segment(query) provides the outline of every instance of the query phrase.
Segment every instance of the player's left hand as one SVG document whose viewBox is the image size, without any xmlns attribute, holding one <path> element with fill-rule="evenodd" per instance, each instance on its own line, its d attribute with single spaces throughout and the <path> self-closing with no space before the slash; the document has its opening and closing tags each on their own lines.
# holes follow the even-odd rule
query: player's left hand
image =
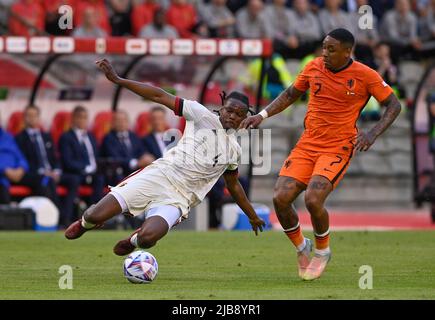
<svg viewBox="0 0 435 320">
<path fill-rule="evenodd" d="M 357 151 L 367 151 L 375 141 L 376 140 L 376 136 L 373 134 L 369 132 L 360 132 L 357 137 L 357 139 L 355 147 Z"/>
<path fill-rule="evenodd" d="M 252 219 L 249 219 L 250 225 L 251 223 L 252 228 L 256 235 L 258 235 L 258 231 L 259 229 L 261 233 L 263 230 L 264 225 L 265 227 L 265 222 L 260 218 L 258 216 Z"/>
</svg>

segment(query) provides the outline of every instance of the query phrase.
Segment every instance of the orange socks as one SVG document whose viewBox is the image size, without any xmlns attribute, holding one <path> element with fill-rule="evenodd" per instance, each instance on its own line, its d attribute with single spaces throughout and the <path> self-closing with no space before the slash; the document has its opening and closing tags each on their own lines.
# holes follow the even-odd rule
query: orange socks
<svg viewBox="0 0 435 320">
<path fill-rule="evenodd" d="M 315 253 L 320 254 L 327 254 L 330 252 L 329 245 L 330 234 L 328 229 L 325 233 L 321 234 L 318 234 L 314 233 L 315 239 Z"/>
<path fill-rule="evenodd" d="M 284 232 L 293 244 L 297 249 L 299 251 L 303 250 L 305 246 L 305 239 L 302 233 L 299 223 L 294 227 L 286 230 L 284 230 Z"/>
</svg>

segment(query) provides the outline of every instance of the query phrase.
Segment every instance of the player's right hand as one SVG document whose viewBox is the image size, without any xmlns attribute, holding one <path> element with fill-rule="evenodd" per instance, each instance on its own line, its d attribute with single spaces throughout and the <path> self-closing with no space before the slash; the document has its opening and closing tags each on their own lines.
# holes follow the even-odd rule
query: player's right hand
<svg viewBox="0 0 435 320">
<path fill-rule="evenodd" d="M 249 219 L 250 225 L 251 223 L 252 228 L 256 235 L 258 235 L 258 229 L 262 232 L 265 225 L 265 223 L 262 219 L 257 216 L 258 217 L 252 218 L 254 219 Z"/>
<path fill-rule="evenodd" d="M 243 120 L 240 125 L 239 128 L 240 129 L 257 128 L 263 120 L 263 118 L 261 115 L 257 114 L 257 115 L 250 116 Z"/>
<path fill-rule="evenodd" d="M 104 58 L 104 59 L 96 61 L 96 64 L 99 69 L 104 72 L 105 75 L 108 80 L 112 82 L 117 83 L 120 79 L 120 78 L 116 72 L 113 67 L 108 60 Z"/>
</svg>

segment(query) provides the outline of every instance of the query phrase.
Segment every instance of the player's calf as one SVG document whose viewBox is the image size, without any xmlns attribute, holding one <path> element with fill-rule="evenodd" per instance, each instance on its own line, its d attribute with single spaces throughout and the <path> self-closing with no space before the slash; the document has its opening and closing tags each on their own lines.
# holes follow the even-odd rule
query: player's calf
<svg viewBox="0 0 435 320">
<path fill-rule="evenodd" d="M 147 249 L 152 247 L 167 233 L 169 229 L 168 224 L 165 219 L 159 216 L 153 216 L 145 220 L 145 221 L 141 228 L 136 230 L 129 238 L 119 241 L 115 246 L 113 250 L 115 254 L 121 256 L 126 255 L 134 251 L 135 248 L 142 248 Z"/>
</svg>

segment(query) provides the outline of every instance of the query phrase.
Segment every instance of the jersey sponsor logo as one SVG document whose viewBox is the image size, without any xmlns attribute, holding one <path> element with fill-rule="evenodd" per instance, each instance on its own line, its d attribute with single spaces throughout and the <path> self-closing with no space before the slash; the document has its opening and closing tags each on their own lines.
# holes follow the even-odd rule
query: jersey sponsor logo
<svg viewBox="0 0 435 320">
<path fill-rule="evenodd" d="M 291 164 L 291 161 L 290 160 L 286 160 L 284 164 L 284 165 L 287 170 L 290 166 Z"/>
</svg>

